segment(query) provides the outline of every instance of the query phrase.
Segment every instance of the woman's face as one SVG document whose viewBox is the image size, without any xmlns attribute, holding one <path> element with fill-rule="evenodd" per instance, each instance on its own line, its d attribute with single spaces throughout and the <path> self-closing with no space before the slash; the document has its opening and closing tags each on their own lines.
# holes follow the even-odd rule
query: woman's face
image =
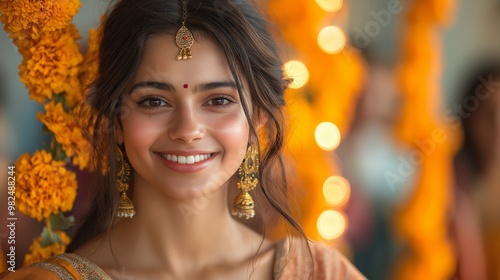
<svg viewBox="0 0 500 280">
<path fill-rule="evenodd" d="M 244 156 L 249 138 L 249 126 L 228 64 L 220 48 L 209 38 L 203 37 L 192 46 L 192 59 L 179 61 L 175 58 L 180 49 L 176 46 L 173 35 L 157 35 L 147 40 L 143 58 L 133 81 L 130 93 L 124 93 L 120 116 L 122 127 L 117 127 L 117 138 L 119 143 L 124 143 L 127 156 L 134 170 L 135 191 L 142 187 L 153 187 L 176 199 L 191 199 L 212 192 L 228 181 L 241 163 Z"/>
</svg>

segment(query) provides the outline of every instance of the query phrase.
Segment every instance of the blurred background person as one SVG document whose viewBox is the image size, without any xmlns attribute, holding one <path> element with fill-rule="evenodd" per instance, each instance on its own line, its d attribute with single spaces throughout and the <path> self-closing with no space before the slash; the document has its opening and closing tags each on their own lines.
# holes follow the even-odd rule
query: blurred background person
<svg viewBox="0 0 500 280">
<path fill-rule="evenodd" d="M 392 170 L 397 170 L 401 164 L 400 157 L 408 154 L 409 149 L 397 144 L 393 136 L 394 126 L 400 116 L 400 111 L 403 100 L 398 85 L 393 63 L 368 57 L 366 66 L 367 76 L 363 90 L 356 104 L 355 116 L 350 127 L 349 135 L 344 139 L 338 150 L 338 155 L 342 163 L 342 174 L 351 184 L 351 198 L 346 210 L 350 222 L 347 233 L 347 237 L 352 246 L 354 263 L 367 278 L 376 280 L 390 279 L 391 269 L 397 246 L 391 231 L 391 211 L 395 205 L 405 202 L 414 183 L 417 174 L 411 174 L 402 182 L 397 182 L 387 179 L 386 172 Z"/>
<path fill-rule="evenodd" d="M 457 274 L 458 279 L 500 279 L 500 268 L 499 264 L 500 256 L 500 205 L 498 201 L 500 194 L 500 62 L 499 58 L 492 57 L 473 68 L 467 74 L 466 83 L 463 89 L 462 98 L 453 107 L 456 114 L 456 120 L 460 120 L 463 129 L 464 137 L 463 145 L 457 154 L 454 160 L 456 192 L 456 204 L 454 216 L 454 232 L 456 241 L 458 261 Z"/>
</svg>

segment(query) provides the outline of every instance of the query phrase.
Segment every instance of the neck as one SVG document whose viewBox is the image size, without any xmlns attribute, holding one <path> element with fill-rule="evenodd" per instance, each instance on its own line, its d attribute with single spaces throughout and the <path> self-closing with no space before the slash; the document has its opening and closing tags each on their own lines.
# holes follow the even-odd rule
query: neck
<svg viewBox="0 0 500 280">
<path fill-rule="evenodd" d="M 179 269 L 209 266 L 219 263 L 223 263 L 240 258 L 244 258 L 249 250 L 242 250 L 242 244 L 252 243 L 251 247 L 257 249 L 262 241 L 261 237 L 255 238 L 257 235 L 231 217 L 228 208 L 227 183 L 213 192 L 190 200 L 176 200 L 166 195 L 156 188 L 144 184 L 136 186 L 134 194 L 134 204 L 137 213 L 133 219 L 124 219 L 117 224 L 110 241 L 119 258 L 126 252 L 133 252 L 136 256 L 129 258 L 123 262 L 119 260 L 120 264 L 129 267 L 137 266 L 143 260 L 150 260 L 149 265 L 159 268 Z"/>
</svg>

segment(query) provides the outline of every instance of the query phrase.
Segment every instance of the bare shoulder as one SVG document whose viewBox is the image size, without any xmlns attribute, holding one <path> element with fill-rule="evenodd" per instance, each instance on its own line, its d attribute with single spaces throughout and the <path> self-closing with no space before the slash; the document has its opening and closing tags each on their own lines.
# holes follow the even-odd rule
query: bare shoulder
<svg viewBox="0 0 500 280">
<path fill-rule="evenodd" d="M 302 278 L 312 274 L 314 279 L 353 280 L 361 280 L 366 279 L 351 263 L 344 255 L 337 250 L 326 246 L 320 243 L 307 241 L 301 238 L 289 238 L 284 241 L 279 253 L 280 255 L 280 263 L 276 265 L 279 267 L 279 279 L 289 279 L 298 273 L 303 275 Z"/>
</svg>

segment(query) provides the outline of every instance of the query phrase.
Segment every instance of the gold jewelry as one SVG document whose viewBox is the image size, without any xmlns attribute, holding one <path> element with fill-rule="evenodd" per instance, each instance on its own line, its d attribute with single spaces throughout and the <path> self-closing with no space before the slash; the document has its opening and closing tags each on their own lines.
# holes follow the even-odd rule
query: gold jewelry
<svg viewBox="0 0 500 280">
<path fill-rule="evenodd" d="M 233 208 L 231 214 L 240 218 L 244 216 L 247 219 L 255 217 L 254 202 L 252 198 L 248 192 L 252 190 L 258 185 L 258 179 L 259 157 L 258 151 L 254 146 L 248 145 L 246 153 L 241 165 L 238 169 L 239 182 L 236 184 L 241 193 L 236 196 L 233 204 Z"/>
<path fill-rule="evenodd" d="M 132 218 L 135 214 L 134 207 L 132 201 L 128 198 L 127 193 L 129 187 L 130 169 L 130 165 L 128 161 L 125 157 L 120 147 L 116 146 L 116 150 L 118 163 L 119 168 L 117 174 L 117 188 L 120 194 L 117 210 L 116 216 L 119 217 Z"/>
<path fill-rule="evenodd" d="M 192 58 L 191 51 L 191 47 L 194 42 L 194 38 L 192 34 L 189 29 L 185 25 L 187 14 L 187 7 L 186 0 L 182 0 L 182 7 L 183 11 L 182 20 L 182 25 L 177 32 L 175 37 L 175 41 L 177 45 L 181 50 L 179 52 L 177 56 L 177 60 L 184 60 Z"/>
</svg>

